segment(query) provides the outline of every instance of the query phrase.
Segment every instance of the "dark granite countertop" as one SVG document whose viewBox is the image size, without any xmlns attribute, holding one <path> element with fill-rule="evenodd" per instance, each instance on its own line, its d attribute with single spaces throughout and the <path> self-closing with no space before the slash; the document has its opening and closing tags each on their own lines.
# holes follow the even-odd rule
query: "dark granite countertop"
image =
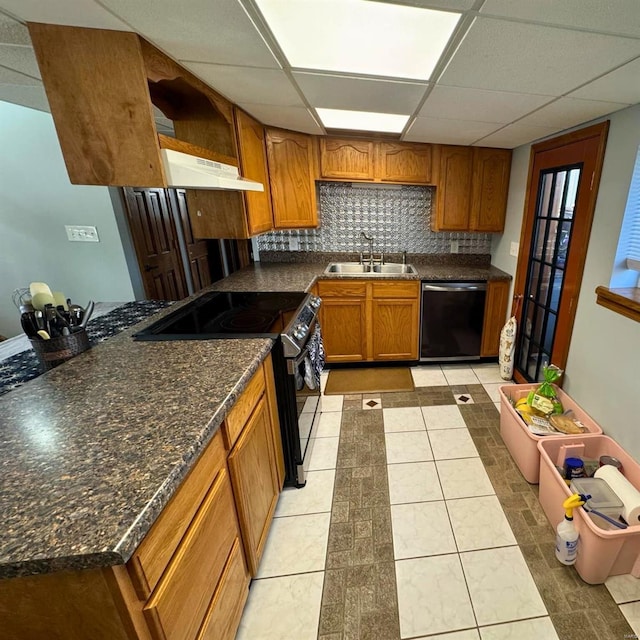
<svg viewBox="0 0 640 640">
<path fill-rule="evenodd" d="M 395 274 L 381 275 L 324 274 L 328 263 L 257 263 L 241 270 L 224 279 L 213 284 L 211 289 L 225 291 L 309 291 L 318 279 L 361 279 L 380 280 L 384 279 L 431 280 L 459 280 L 463 281 L 474 280 L 511 280 L 510 274 L 490 265 L 482 266 L 464 265 L 421 264 L 409 261 L 418 270 L 416 275 L 399 275 Z"/>
<path fill-rule="evenodd" d="M 269 339 L 168 342 L 132 342 L 132 328 L 0 398 L 1 478 L 0 511 L 3 515 L 3 529 L 0 541 L 0 578 L 63 570 L 120 564 L 127 561 L 238 397 L 273 345 Z M 172 310 L 166 309 L 152 319 Z"/>
</svg>

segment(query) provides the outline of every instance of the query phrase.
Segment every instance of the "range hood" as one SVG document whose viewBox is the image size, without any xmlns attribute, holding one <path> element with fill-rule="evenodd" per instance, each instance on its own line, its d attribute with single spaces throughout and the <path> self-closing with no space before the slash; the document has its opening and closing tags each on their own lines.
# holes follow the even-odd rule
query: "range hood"
<svg viewBox="0 0 640 640">
<path fill-rule="evenodd" d="M 219 162 L 168 149 L 160 149 L 168 186 L 175 188 L 186 188 L 243 191 L 264 191 L 264 187 L 261 183 L 240 177 L 237 167 Z"/>
</svg>

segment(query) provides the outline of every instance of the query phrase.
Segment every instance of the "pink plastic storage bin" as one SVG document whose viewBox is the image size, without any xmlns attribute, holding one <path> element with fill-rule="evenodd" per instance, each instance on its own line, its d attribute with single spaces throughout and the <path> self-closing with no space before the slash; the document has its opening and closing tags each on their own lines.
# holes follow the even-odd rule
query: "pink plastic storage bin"
<svg viewBox="0 0 640 640">
<path fill-rule="evenodd" d="M 537 436 L 531 433 L 524 422 L 509 401 L 510 396 L 515 401 L 527 396 L 530 391 L 538 388 L 540 383 L 504 385 L 498 388 L 501 402 L 500 430 L 501 436 L 514 460 L 527 482 L 534 484 L 539 483 L 540 455 L 537 448 L 538 441 L 548 439 L 563 439 L 575 437 L 566 435 L 550 436 Z M 565 410 L 572 409 L 576 418 L 587 428 L 589 433 L 601 434 L 602 430 L 594 421 L 573 399 L 560 389 L 554 386 Z"/>
<path fill-rule="evenodd" d="M 601 527 L 580 507 L 574 511 L 574 523 L 580 535 L 577 559 L 575 566 L 579 574 L 585 582 L 592 584 L 602 584 L 609 576 L 630 573 L 635 577 L 640 577 L 640 525 L 631 526 L 624 530 L 618 529 L 607 530 Z M 572 449 L 569 454 L 597 460 L 601 455 L 612 455 L 622 462 L 624 475 L 636 488 L 640 488 L 640 465 L 613 440 L 605 435 L 586 434 L 568 439 L 543 439 L 537 444 L 541 455 L 539 497 L 541 505 L 550 523 L 555 527 L 564 517 L 563 501 L 572 493 L 555 467 L 564 455 L 560 447 L 577 445 L 578 449 Z M 580 446 L 584 446 L 584 450 L 580 451 Z"/>
</svg>

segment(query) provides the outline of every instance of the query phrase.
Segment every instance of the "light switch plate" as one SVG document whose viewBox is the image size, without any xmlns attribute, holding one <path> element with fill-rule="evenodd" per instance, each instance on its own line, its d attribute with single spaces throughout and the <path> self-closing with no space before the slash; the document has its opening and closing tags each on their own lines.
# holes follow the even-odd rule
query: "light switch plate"
<svg viewBox="0 0 640 640">
<path fill-rule="evenodd" d="M 67 234 L 68 240 L 74 242 L 99 242 L 99 238 L 96 226 L 65 225 L 65 229 Z"/>
<path fill-rule="evenodd" d="M 300 249 L 300 245 L 299 238 L 294 236 L 290 236 L 289 239 L 289 250 L 293 251 L 297 251 Z"/>
<path fill-rule="evenodd" d="M 517 242 L 511 242 L 510 245 L 510 255 L 514 257 L 517 257 L 519 252 L 519 243 Z"/>
<path fill-rule="evenodd" d="M 459 241 L 457 240 L 451 240 L 450 243 L 450 252 L 453 253 L 458 253 L 459 251 Z"/>
</svg>

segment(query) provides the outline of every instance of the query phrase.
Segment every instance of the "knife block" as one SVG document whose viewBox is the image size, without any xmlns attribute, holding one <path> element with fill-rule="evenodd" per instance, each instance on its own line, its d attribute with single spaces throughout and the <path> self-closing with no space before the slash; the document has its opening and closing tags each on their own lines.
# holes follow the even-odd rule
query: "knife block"
<svg viewBox="0 0 640 640">
<path fill-rule="evenodd" d="M 52 338 L 48 340 L 36 339 L 30 339 L 34 351 L 39 361 L 41 370 L 45 372 L 57 366 L 90 348 L 89 339 L 86 330 L 82 329 L 67 336 Z"/>
</svg>

